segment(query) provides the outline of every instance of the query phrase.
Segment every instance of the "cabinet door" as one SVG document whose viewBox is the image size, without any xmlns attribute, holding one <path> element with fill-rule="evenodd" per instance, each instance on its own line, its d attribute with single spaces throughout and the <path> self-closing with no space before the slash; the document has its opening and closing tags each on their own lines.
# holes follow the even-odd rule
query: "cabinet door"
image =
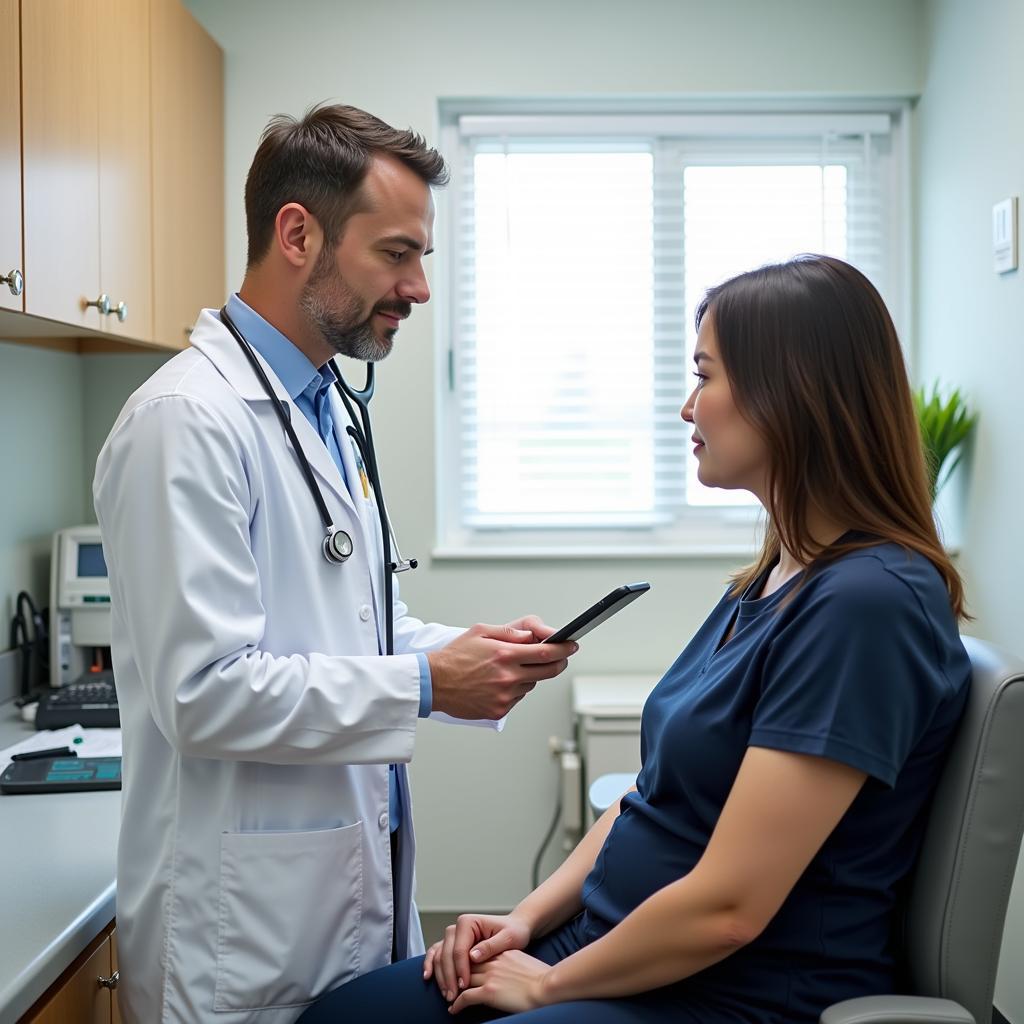
<svg viewBox="0 0 1024 1024">
<path fill-rule="evenodd" d="M 97 51 L 99 40 L 96 6 L 89 0 L 34 0 L 22 4 L 22 53 L 25 310 L 33 314 L 97 329 L 106 318 L 85 303 L 98 298 L 100 285 L 99 251 Z"/>
<path fill-rule="evenodd" d="M 68 979 L 46 1004 L 23 1024 L 109 1024 L 111 1017 L 111 991 L 99 985 L 99 977 L 107 978 L 111 975 L 110 939 L 103 942 L 87 960 Z"/>
<path fill-rule="evenodd" d="M 19 0 L 0 0 L 0 276 L 8 276 L 12 271 L 23 272 L 21 190 L 21 139 L 19 21 Z M 24 306 L 22 294 L 14 296 L 8 283 L 0 283 L 0 308 L 22 311 Z"/>
<path fill-rule="evenodd" d="M 100 286 L 110 299 L 112 312 L 104 318 L 104 325 L 114 334 L 144 340 L 152 340 L 152 206 L 150 108 L 150 43 L 149 4 L 138 0 L 100 0 L 94 5 L 102 27 L 98 56 L 98 128 L 100 244 Z M 124 303 L 125 319 L 121 321 L 116 312 L 119 303 Z"/>
<path fill-rule="evenodd" d="M 152 0 L 152 68 L 154 341 L 172 348 L 185 348 L 190 328 L 202 307 L 219 307 L 224 301 L 224 163 L 223 56 L 220 49 L 178 0 Z"/>
<path fill-rule="evenodd" d="M 119 967 L 117 949 L 117 932 L 115 927 L 111 933 L 110 938 L 111 969 L 114 974 L 119 973 Z M 122 1024 L 122 1021 L 119 1009 L 117 991 L 115 987 L 111 994 L 111 1024 Z"/>
</svg>

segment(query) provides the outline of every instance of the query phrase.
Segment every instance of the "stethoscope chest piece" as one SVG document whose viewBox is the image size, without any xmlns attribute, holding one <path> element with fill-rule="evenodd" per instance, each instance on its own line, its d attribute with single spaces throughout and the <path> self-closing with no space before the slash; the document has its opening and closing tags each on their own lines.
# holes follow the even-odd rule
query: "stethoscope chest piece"
<svg viewBox="0 0 1024 1024">
<path fill-rule="evenodd" d="M 353 544 L 350 536 L 346 531 L 332 526 L 328 530 L 324 538 L 322 546 L 323 553 L 328 562 L 339 564 L 345 562 L 351 555 L 353 551 Z"/>
</svg>

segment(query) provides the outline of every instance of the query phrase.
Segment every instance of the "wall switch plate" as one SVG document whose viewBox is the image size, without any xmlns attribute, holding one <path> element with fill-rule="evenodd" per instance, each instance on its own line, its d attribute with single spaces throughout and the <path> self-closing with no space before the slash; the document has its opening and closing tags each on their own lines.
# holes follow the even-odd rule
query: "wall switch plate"
<svg viewBox="0 0 1024 1024">
<path fill-rule="evenodd" d="M 1013 196 L 993 205 L 992 217 L 993 265 L 995 273 L 1003 273 L 1018 269 L 1018 198 Z"/>
</svg>

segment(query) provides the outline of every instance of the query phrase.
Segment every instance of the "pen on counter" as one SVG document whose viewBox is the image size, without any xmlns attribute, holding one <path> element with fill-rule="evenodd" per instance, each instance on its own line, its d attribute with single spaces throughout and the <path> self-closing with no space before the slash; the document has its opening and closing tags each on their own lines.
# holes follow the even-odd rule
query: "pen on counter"
<svg viewBox="0 0 1024 1024">
<path fill-rule="evenodd" d="M 16 753 L 11 756 L 11 761 L 21 761 L 32 760 L 51 757 L 78 757 L 77 751 L 69 747 L 65 746 L 64 747 L 54 748 Z"/>
</svg>

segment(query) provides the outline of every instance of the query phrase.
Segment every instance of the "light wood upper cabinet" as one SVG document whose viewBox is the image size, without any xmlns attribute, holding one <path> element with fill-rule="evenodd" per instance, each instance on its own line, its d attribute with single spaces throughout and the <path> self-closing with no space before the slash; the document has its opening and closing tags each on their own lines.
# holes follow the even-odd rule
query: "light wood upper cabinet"
<svg viewBox="0 0 1024 1024">
<path fill-rule="evenodd" d="M 0 277 L 23 274 L 21 176 L 21 115 L 20 92 L 19 0 L 0 0 Z M 0 308 L 23 311 L 23 292 L 14 295 L 10 280 L 0 282 Z"/>
<path fill-rule="evenodd" d="M 22 4 L 24 127 L 23 155 L 26 264 L 32 267 L 31 277 L 26 273 L 26 312 L 143 341 L 152 340 L 152 225 L 149 52 L 149 5 L 138 0 L 34 0 Z"/>
<path fill-rule="evenodd" d="M 150 122 L 150 5 L 139 0 L 98 0 L 93 5 L 102 27 L 98 50 L 100 284 L 110 298 L 111 312 L 104 319 L 104 326 L 116 335 L 148 341 L 153 338 L 152 221 L 152 174 Z M 117 309 L 122 302 L 125 318 L 122 322 Z"/>
<path fill-rule="evenodd" d="M 0 330 L 5 338 L 90 348 L 112 341 L 175 349 L 187 346 L 189 329 L 202 306 L 219 306 L 224 300 L 224 103 L 222 52 L 179 0 L 20 0 L 0 0 L 0 277 L 15 268 L 24 273 L 24 296 L 14 299 L 0 282 Z"/>
<path fill-rule="evenodd" d="M 100 295 L 98 67 L 99 29 L 95 4 L 89 0 L 34 0 L 21 6 L 25 280 L 25 312 L 94 329 L 102 328 L 105 317 L 85 304 Z"/>
<path fill-rule="evenodd" d="M 220 49 L 178 0 L 152 0 L 152 72 L 154 339 L 163 346 L 185 348 L 190 328 L 202 307 L 219 308 L 225 300 L 223 55 Z"/>
</svg>

